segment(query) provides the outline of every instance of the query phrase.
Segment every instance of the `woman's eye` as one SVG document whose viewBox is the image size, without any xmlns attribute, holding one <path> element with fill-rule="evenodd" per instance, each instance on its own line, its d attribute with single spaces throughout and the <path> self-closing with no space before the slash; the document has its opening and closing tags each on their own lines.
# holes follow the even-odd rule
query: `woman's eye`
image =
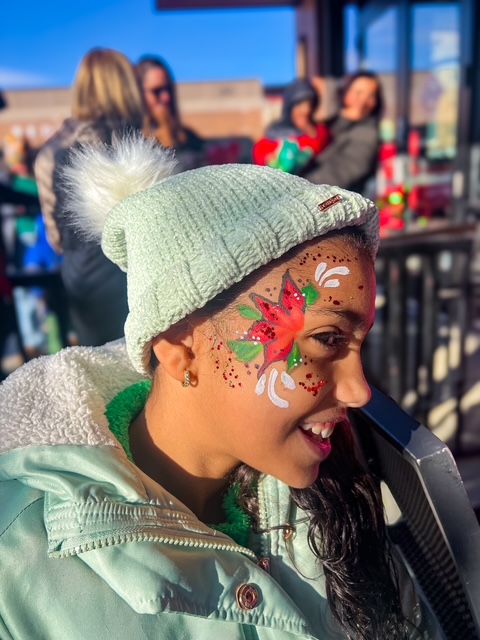
<svg viewBox="0 0 480 640">
<path fill-rule="evenodd" d="M 325 348 L 332 349 L 339 349 L 345 342 L 345 338 L 340 334 L 332 332 L 326 332 L 324 333 L 319 333 L 312 335 L 312 338 L 318 342 L 320 342 Z"/>
</svg>

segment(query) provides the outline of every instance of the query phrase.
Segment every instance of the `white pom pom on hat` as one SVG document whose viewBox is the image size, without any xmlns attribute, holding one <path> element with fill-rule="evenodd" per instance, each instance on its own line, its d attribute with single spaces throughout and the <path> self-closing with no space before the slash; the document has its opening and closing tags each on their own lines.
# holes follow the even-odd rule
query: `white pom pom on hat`
<svg viewBox="0 0 480 640">
<path fill-rule="evenodd" d="M 127 271 L 129 312 L 125 327 L 128 354 L 137 370 L 147 374 L 151 340 L 156 336 L 262 266 L 283 255 L 293 247 L 337 229 L 352 226 L 360 226 L 373 257 L 377 251 L 379 239 L 379 214 L 374 204 L 358 194 L 327 185 L 314 185 L 303 179 L 274 169 L 252 165 L 222 165 L 205 167 L 174 175 L 175 165 L 171 154 L 155 146 L 154 142 L 132 136 L 116 141 L 112 149 L 83 148 L 75 153 L 68 173 L 70 185 L 76 184 L 71 196 L 79 201 L 73 208 L 77 226 L 88 225 L 90 237 L 102 233 L 102 247 L 107 257 Z"/>
<path fill-rule="evenodd" d="M 141 192 L 153 186 L 176 172 L 177 162 L 172 150 L 163 148 L 153 139 L 148 139 L 138 132 L 133 131 L 121 137 L 114 132 L 111 145 L 101 143 L 97 145 L 85 144 L 71 150 L 69 164 L 62 169 L 62 181 L 66 194 L 66 210 L 71 217 L 71 221 L 84 238 L 100 242 L 107 216 L 114 207 L 130 195 Z"/>
</svg>

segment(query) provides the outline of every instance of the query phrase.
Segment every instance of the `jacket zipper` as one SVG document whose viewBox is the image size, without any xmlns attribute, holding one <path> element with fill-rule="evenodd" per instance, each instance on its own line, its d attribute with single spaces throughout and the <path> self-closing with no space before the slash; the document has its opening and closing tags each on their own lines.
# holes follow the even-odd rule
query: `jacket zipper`
<svg viewBox="0 0 480 640">
<path fill-rule="evenodd" d="M 56 557 L 70 557 L 80 554 L 80 553 L 127 542 L 143 541 L 164 543 L 179 546 L 224 550 L 239 552 L 247 556 L 255 562 L 257 562 L 257 556 L 249 549 L 235 543 L 223 542 L 205 542 L 196 538 L 177 538 L 170 536 L 158 536 L 149 534 L 133 533 L 131 534 L 115 535 L 97 540 L 91 543 L 87 543 L 75 546 L 74 548 L 54 552 Z"/>
</svg>

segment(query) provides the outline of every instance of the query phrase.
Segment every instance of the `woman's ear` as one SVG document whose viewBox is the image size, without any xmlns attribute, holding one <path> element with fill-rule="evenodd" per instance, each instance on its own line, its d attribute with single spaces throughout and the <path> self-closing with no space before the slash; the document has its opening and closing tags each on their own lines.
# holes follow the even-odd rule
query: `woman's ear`
<svg viewBox="0 0 480 640">
<path fill-rule="evenodd" d="M 181 331 L 174 327 L 152 339 L 152 349 L 163 370 L 176 381 L 184 382 L 185 376 L 185 371 L 188 370 L 191 375 L 195 376 L 195 357 L 192 350 L 193 340 L 193 328 Z"/>
</svg>

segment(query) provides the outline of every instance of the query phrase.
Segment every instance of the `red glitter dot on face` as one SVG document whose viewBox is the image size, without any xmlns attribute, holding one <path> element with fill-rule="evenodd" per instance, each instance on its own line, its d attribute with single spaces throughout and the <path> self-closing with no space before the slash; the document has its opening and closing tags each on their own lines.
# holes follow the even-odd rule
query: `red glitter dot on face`
<svg viewBox="0 0 480 640">
<path fill-rule="evenodd" d="M 335 305 L 340 305 L 340 302 L 338 300 L 334 300 L 333 303 Z"/>
<path fill-rule="evenodd" d="M 311 384 L 311 386 L 307 385 L 306 383 L 300 382 L 299 381 L 299 386 L 300 386 L 305 389 L 308 393 L 310 393 L 315 397 L 318 395 L 319 391 L 325 384 L 325 380 L 321 379 L 319 382 Z M 307 377 L 312 376 L 309 373 Z"/>
<path fill-rule="evenodd" d="M 308 379 L 311 379 L 312 378 L 312 374 L 310 373 L 306 375 L 307 380 Z"/>
<path fill-rule="evenodd" d="M 359 288 L 358 289 L 362 290 L 365 288 L 363 287 L 365 286 L 361 285 L 357 287 Z"/>
</svg>

